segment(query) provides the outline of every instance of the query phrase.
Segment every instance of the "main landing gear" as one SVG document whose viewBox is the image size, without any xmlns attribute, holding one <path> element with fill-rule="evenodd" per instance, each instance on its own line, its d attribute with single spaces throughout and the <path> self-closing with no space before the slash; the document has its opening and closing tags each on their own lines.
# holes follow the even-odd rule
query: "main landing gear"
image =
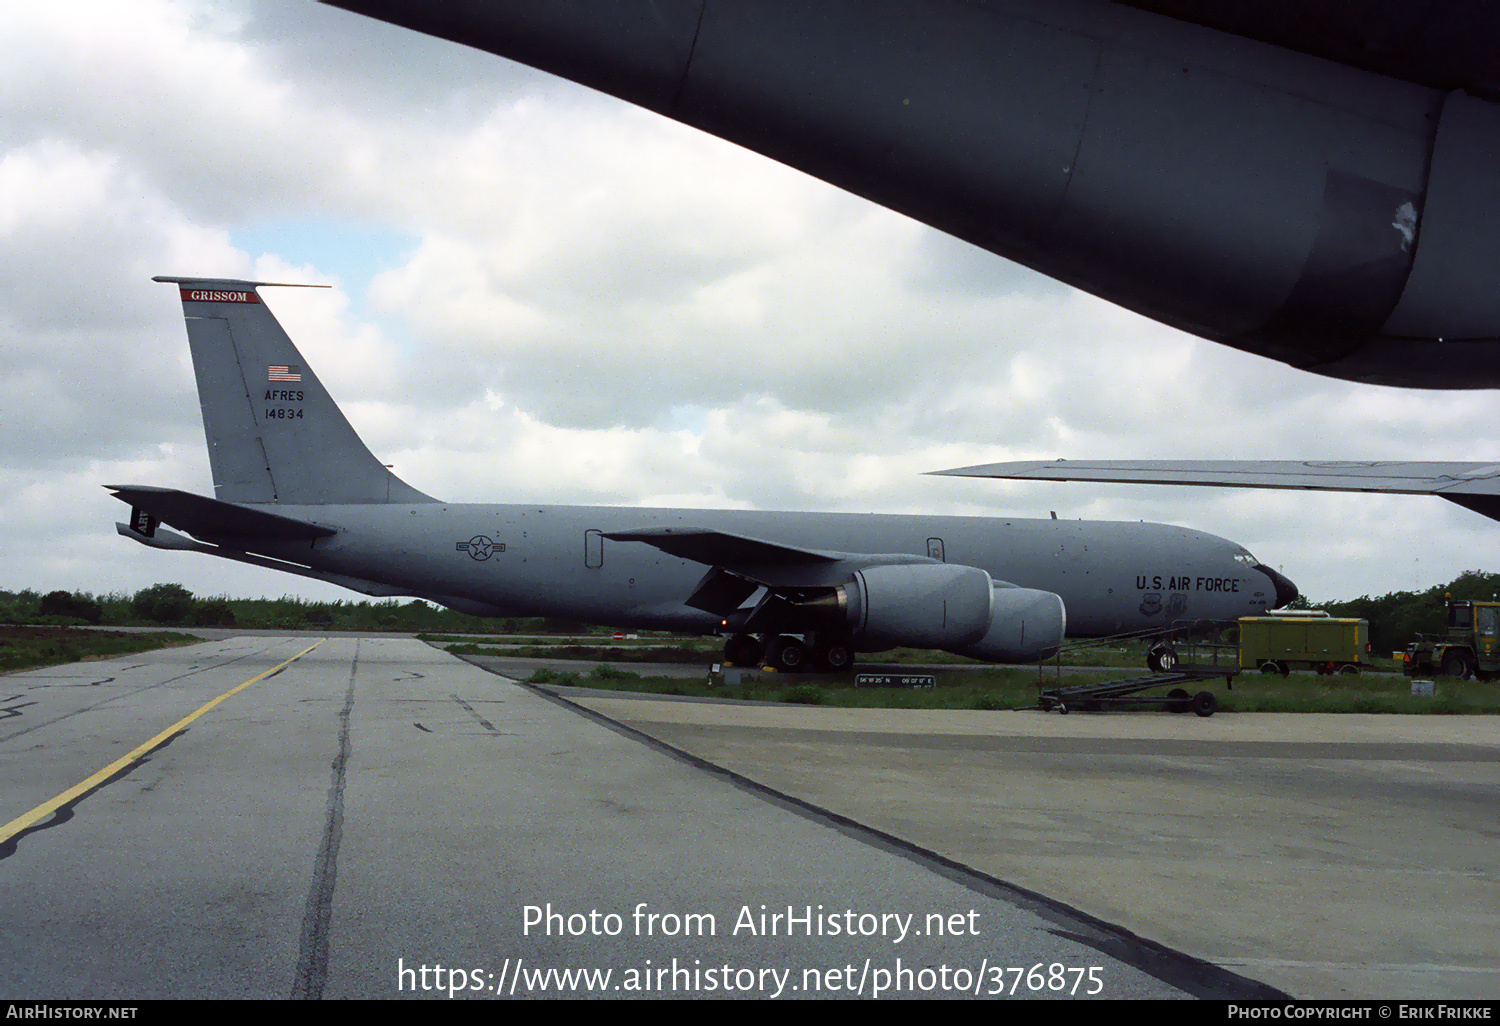
<svg viewBox="0 0 1500 1026">
<path fill-rule="evenodd" d="M 765 665 L 783 673 L 811 671 L 839 673 L 848 671 L 854 664 L 854 650 L 847 640 L 839 638 L 819 638 L 812 635 L 802 638 L 790 635 L 773 636 L 764 642 L 755 635 L 736 634 L 726 640 L 724 654 L 725 662 L 744 667 Z"/>
<path fill-rule="evenodd" d="M 742 667 L 759 665 L 765 654 L 765 645 L 753 635 L 736 634 L 726 640 L 724 648 L 724 658 L 726 662 Z"/>
</svg>

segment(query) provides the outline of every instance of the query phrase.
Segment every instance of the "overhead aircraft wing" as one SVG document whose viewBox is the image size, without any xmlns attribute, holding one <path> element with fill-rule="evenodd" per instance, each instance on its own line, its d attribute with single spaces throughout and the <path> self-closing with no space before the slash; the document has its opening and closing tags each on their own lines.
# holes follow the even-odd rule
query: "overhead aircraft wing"
<svg viewBox="0 0 1500 1026">
<path fill-rule="evenodd" d="M 520 61 L 728 140 L 1006 258 L 1178 329 L 1297 367 L 1349 380 L 1428 388 L 1500 388 L 1500 294 L 1490 279 L 1500 256 L 1500 191 L 1495 187 L 1500 121 L 1495 55 L 1500 19 L 1486 0 L 910 0 L 483 0 L 325 0 L 337 6 Z"/>
<path fill-rule="evenodd" d="M 252 538 L 258 540 L 307 540 L 337 534 L 335 529 L 174 489 L 137 485 L 133 486 L 107 486 L 117 498 L 158 521 L 171 525 L 200 538 Z"/>
<path fill-rule="evenodd" d="M 932 472 L 938 475 L 1033 480 L 1086 481 L 1104 483 L 1137 483 L 1436 495 L 1500 521 L 1500 464 L 1483 462 L 1305 461 L 1132 461 L 1058 460 L 1005 462 Z"/>
</svg>

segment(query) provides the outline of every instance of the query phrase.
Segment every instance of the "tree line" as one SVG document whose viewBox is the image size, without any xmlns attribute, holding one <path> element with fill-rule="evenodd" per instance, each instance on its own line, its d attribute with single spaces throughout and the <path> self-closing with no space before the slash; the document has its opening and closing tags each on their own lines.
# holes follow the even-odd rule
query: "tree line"
<svg viewBox="0 0 1500 1026">
<path fill-rule="evenodd" d="M 57 591 L 43 595 L 31 590 L 0 591 L 0 623 L 40 623 L 109 625 L 354 630 L 447 633 L 514 633 L 571 634 L 600 633 L 607 629 L 551 618 L 485 618 L 461 613 L 418 600 L 315 602 L 291 596 L 273 599 L 198 598 L 180 584 L 164 583 L 150 586 L 131 595 Z M 1445 595 L 1454 599 L 1491 600 L 1500 597 L 1500 574 L 1471 569 L 1449 582 L 1420 592 L 1400 591 L 1381 596 L 1315 604 L 1299 597 L 1292 608 L 1320 608 L 1335 616 L 1369 620 L 1372 650 L 1382 654 L 1402 649 L 1419 634 L 1441 634 L 1446 631 Z"/>
<path fill-rule="evenodd" d="M 117 626 L 230 627 L 273 629 L 304 629 L 446 633 L 502 633 L 585 634 L 603 629 L 554 618 L 484 618 L 454 611 L 420 600 L 344 601 L 320 602 L 289 596 L 273 599 L 200 598 L 178 583 L 159 583 L 131 594 L 54 591 L 43 595 L 33 590 L 0 591 L 0 623 Z"/>
<path fill-rule="evenodd" d="M 1500 599 L 1500 573 L 1489 573 L 1482 570 L 1467 570 L 1451 581 L 1419 592 L 1399 591 L 1377 597 L 1365 596 L 1350 600 L 1315 605 L 1300 598 L 1292 604 L 1294 608 L 1322 608 L 1332 616 L 1364 619 L 1369 622 L 1371 647 L 1376 654 L 1386 654 L 1403 649 L 1420 634 L 1442 635 L 1447 631 L 1445 599 L 1487 601 Z"/>
</svg>

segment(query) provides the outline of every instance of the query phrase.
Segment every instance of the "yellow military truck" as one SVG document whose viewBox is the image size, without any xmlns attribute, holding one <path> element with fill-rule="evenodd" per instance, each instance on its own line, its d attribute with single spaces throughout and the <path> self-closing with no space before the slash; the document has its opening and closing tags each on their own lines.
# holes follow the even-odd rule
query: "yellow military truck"
<svg viewBox="0 0 1500 1026">
<path fill-rule="evenodd" d="M 1321 610 L 1300 611 L 1282 610 L 1264 615 L 1245 617 L 1238 619 L 1240 637 L 1239 664 L 1242 670 L 1257 669 L 1264 673 L 1278 673 L 1286 677 L 1292 669 L 1312 669 L 1321 674 L 1357 674 L 1370 652 L 1368 620 L 1336 618 Z"/>
<path fill-rule="evenodd" d="M 1447 603 L 1447 634 L 1443 637 L 1421 636 L 1409 646 L 1404 656 L 1403 671 L 1408 676 L 1441 674 L 1466 680 L 1474 676 L 1486 681 L 1500 675 L 1500 603 L 1449 599 Z"/>
</svg>

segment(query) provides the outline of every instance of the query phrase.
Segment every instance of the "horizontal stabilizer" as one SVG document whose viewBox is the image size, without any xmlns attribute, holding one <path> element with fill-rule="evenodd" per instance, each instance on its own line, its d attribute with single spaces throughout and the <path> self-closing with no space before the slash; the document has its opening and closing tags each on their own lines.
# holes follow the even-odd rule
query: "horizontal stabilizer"
<svg viewBox="0 0 1500 1026">
<path fill-rule="evenodd" d="M 266 541 L 286 541 L 307 540 L 337 534 L 336 530 L 260 510 L 237 505 L 178 490 L 151 486 L 105 486 L 111 489 L 115 497 L 161 522 L 171 525 L 200 538 L 239 538 Z"/>
<path fill-rule="evenodd" d="M 1036 480 L 1083 481 L 1102 483 L 1137 483 L 1437 495 L 1496 520 L 1500 518 L 1500 464 L 1484 462 L 1298 461 L 1122 461 L 1059 460 L 1006 462 L 933 472 L 938 475 Z"/>
<path fill-rule="evenodd" d="M 156 528 L 151 535 L 143 534 L 132 525 L 116 523 L 117 533 L 149 547 L 164 550 L 203 553 L 259 567 L 281 571 L 337 585 L 360 593 L 378 597 L 418 596 L 412 589 L 318 570 L 288 561 L 270 558 L 234 549 L 198 542 L 165 528 Z M 444 597 L 421 595 L 434 601 L 444 602 Z"/>
</svg>

